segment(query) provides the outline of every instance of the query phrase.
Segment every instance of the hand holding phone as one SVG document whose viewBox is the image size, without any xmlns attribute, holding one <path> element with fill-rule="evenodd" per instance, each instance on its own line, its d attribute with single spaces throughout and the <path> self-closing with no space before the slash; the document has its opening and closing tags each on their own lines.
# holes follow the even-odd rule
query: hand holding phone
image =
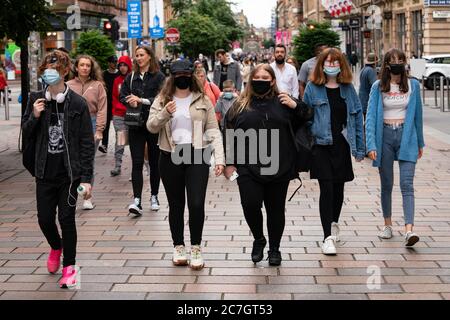
<svg viewBox="0 0 450 320">
<path fill-rule="evenodd" d="M 35 118 L 39 118 L 42 112 L 45 108 L 46 100 L 45 98 L 40 98 L 35 101 L 33 105 L 33 114 Z"/>
</svg>

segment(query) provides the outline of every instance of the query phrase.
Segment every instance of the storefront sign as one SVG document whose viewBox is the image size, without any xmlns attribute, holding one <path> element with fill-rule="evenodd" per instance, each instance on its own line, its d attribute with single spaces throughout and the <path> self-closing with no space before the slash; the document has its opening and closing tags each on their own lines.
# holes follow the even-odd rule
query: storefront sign
<svg viewBox="0 0 450 320">
<path fill-rule="evenodd" d="M 427 6 L 449 6 L 450 8 L 450 0 L 424 0 L 424 5 Z"/>
<path fill-rule="evenodd" d="M 433 11 L 433 18 L 450 18 L 450 11 Z"/>
</svg>

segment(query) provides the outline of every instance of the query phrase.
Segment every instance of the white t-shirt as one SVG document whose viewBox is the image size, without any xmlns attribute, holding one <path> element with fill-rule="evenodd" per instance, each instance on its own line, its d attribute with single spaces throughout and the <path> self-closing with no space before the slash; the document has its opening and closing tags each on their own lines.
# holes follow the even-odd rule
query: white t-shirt
<svg viewBox="0 0 450 320">
<path fill-rule="evenodd" d="M 297 73 L 295 67 L 285 62 L 283 69 L 278 68 L 276 62 L 272 62 L 274 63 L 270 64 L 275 73 L 277 85 L 280 92 L 286 92 L 297 99 L 299 95 L 299 87 Z"/>
<path fill-rule="evenodd" d="M 384 119 L 387 120 L 401 119 L 405 119 L 406 113 L 407 108 L 411 94 L 411 81 L 408 82 L 409 88 L 408 92 L 404 93 L 400 92 L 398 84 L 390 83 L 390 92 L 384 93 L 382 94 L 383 104 L 383 111 Z"/>
<path fill-rule="evenodd" d="M 193 97 L 191 93 L 187 98 L 182 98 L 172 97 L 176 104 L 176 110 L 173 114 L 173 117 L 171 122 L 172 138 L 176 145 L 181 144 L 192 144 L 192 123 L 190 113 L 190 107 Z"/>
</svg>

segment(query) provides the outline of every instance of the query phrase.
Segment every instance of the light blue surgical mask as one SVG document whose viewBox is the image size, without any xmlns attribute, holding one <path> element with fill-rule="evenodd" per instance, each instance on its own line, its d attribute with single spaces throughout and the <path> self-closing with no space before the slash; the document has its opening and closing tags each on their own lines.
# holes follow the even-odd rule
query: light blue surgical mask
<svg viewBox="0 0 450 320">
<path fill-rule="evenodd" d="M 58 84 L 61 80 L 61 77 L 58 71 L 54 69 L 46 69 L 41 77 L 44 83 L 51 86 L 54 85 Z"/>
<path fill-rule="evenodd" d="M 324 68 L 324 72 L 326 75 L 334 77 L 338 75 L 341 71 L 340 67 L 335 67 L 325 66 Z"/>
<path fill-rule="evenodd" d="M 233 92 L 224 92 L 223 95 L 224 99 L 230 100 L 234 97 Z"/>
</svg>

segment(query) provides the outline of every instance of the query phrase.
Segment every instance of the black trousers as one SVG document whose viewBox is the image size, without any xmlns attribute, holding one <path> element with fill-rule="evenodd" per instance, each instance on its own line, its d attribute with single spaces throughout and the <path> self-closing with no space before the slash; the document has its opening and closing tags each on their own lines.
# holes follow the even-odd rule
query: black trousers
<svg viewBox="0 0 450 320">
<path fill-rule="evenodd" d="M 70 192 L 73 197 L 68 198 L 69 194 L 70 181 L 52 181 L 36 179 L 36 193 L 38 217 L 39 225 L 50 246 L 54 251 L 63 248 L 63 267 L 75 265 L 76 261 L 76 255 L 77 233 L 75 219 L 75 206 L 70 207 L 68 203 L 75 205 L 78 194 L 76 190 L 79 184 L 79 180 L 73 183 Z M 56 208 L 58 208 L 58 219 L 62 233 L 62 239 L 60 236 L 56 223 Z"/>
<path fill-rule="evenodd" d="M 161 178 L 165 189 L 169 204 L 169 222 L 174 246 L 180 245 L 184 245 L 184 214 L 186 198 L 185 191 L 187 195 L 187 201 L 189 213 L 189 224 L 191 245 L 200 245 L 202 240 L 202 235 L 205 216 L 205 200 L 209 174 L 209 164 L 205 163 L 201 164 L 174 164 L 169 153 L 162 151 L 160 157 L 159 167 L 160 167 Z"/>
<path fill-rule="evenodd" d="M 246 176 L 237 178 L 240 193 L 241 203 L 246 221 L 255 239 L 260 239 L 264 237 L 263 230 L 263 221 L 262 208 L 263 202 L 265 207 L 267 215 L 267 225 L 269 240 L 269 244 L 270 248 L 278 249 L 279 248 L 285 225 L 285 207 L 286 199 L 289 183 L 289 181 L 274 183 L 261 183 Z"/>
<path fill-rule="evenodd" d="M 331 180 L 319 180 L 320 191 L 319 208 L 321 220 L 324 233 L 324 239 L 331 235 L 331 226 L 332 222 L 338 223 L 342 207 L 344 195 L 344 182 L 335 182 Z"/>
<path fill-rule="evenodd" d="M 135 128 L 129 127 L 129 144 L 132 161 L 132 177 L 133 193 L 135 198 L 142 198 L 143 180 L 143 171 L 145 148 L 146 142 L 148 146 L 148 156 L 150 168 L 150 177 L 151 195 L 158 195 L 160 182 L 160 176 L 158 168 L 158 164 L 160 151 L 157 144 L 158 140 L 158 134 L 152 134 L 145 128 Z"/>
<path fill-rule="evenodd" d="M 113 117 L 112 112 L 112 104 L 110 108 L 108 105 L 107 118 L 106 125 L 104 130 L 103 133 L 102 145 L 103 145 L 107 147 L 108 146 L 109 138 L 110 125 Z"/>
</svg>

